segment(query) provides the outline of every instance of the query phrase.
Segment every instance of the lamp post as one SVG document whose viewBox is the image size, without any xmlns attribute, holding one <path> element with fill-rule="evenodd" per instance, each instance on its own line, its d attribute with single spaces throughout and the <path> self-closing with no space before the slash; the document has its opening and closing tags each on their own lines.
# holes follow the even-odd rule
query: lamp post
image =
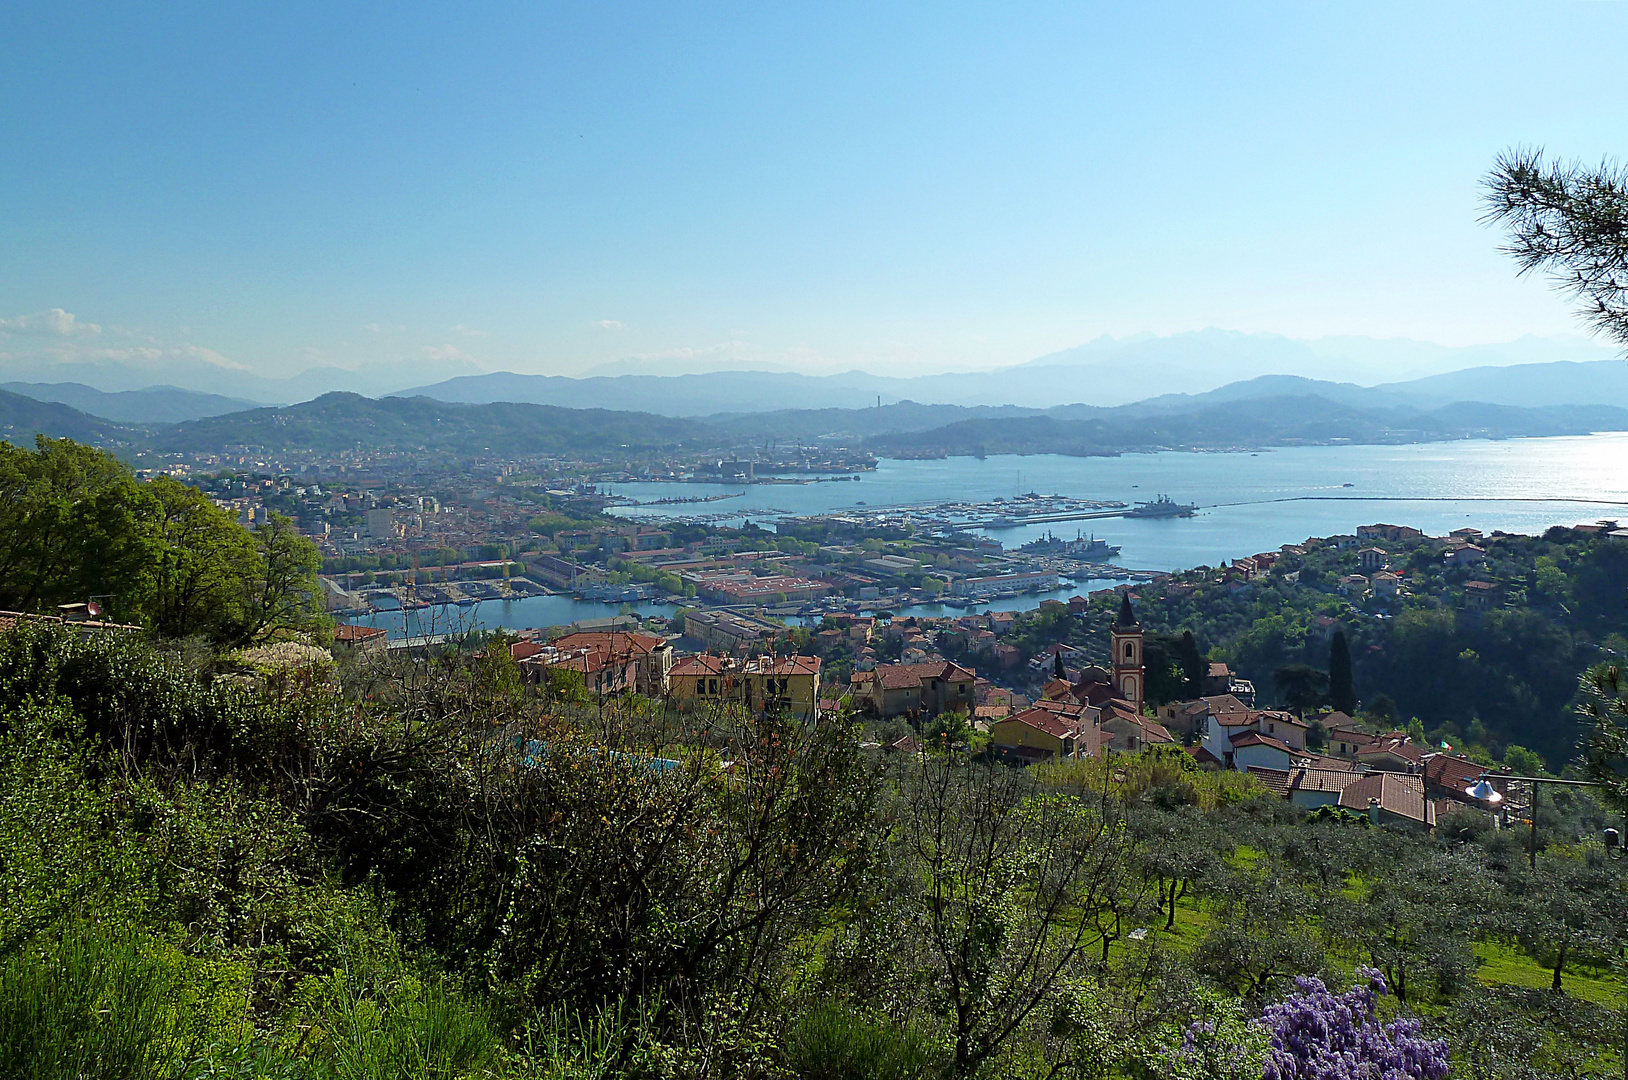
<svg viewBox="0 0 1628 1080">
<path fill-rule="evenodd" d="M 1561 786 L 1597 788 L 1603 786 L 1598 782 L 1515 775 L 1504 773 L 1483 773 L 1477 779 L 1477 783 L 1465 789 L 1465 795 L 1495 807 L 1503 802 L 1504 797 L 1490 782 L 1491 778 L 1526 782 L 1532 785 L 1532 797 L 1529 812 L 1530 831 L 1529 836 L 1529 866 L 1535 870 L 1536 844 L 1536 824 L 1535 817 L 1537 785 L 1544 784 Z"/>
<path fill-rule="evenodd" d="M 1532 784 L 1532 797 L 1529 809 L 1530 828 L 1529 845 L 1529 864 L 1535 871 L 1536 841 L 1535 809 L 1537 785 L 1542 784 L 1596 788 L 1606 786 L 1597 782 L 1566 780 L 1553 778 L 1484 773 L 1478 777 L 1477 783 L 1465 789 L 1465 794 L 1492 807 L 1496 807 L 1505 800 L 1503 796 L 1490 782 L 1489 778 L 1495 775 L 1502 779 L 1524 781 Z M 1615 829 L 1606 829 L 1604 838 L 1608 851 L 1618 847 L 1621 838 Z M 1624 1080 L 1628 1080 L 1628 1017 L 1625 1018 L 1623 1065 Z"/>
</svg>

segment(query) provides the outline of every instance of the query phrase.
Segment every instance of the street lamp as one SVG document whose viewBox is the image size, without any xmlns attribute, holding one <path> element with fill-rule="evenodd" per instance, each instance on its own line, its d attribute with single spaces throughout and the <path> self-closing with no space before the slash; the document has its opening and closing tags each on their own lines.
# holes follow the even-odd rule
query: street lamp
<svg viewBox="0 0 1628 1080">
<path fill-rule="evenodd" d="M 1567 780 L 1543 777 L 1518 776 L 1496 773 L 1501 779 L 1525 781 L 1533 785 L 1531 804 L 1528 811 L 1531 824 L 1529 851 L 1530 866 L 1535 870 L 1536 844 L 1536 793 L 1538 784 L 1585 787 L 1601 787 L 1606 786 L 1596 782 Z M 1475 785 L 1465 789 L 1465 794 L 1494 807 L 1503 800 L 1503 796 L 1489 783 L 1489 777 L 1496 774 L 1482 773 Z M 1609 855 L 1614 853 L 1621 842 L 1621 837 L 1615 828 L 1607 828 L 1604 832 L 1604 841 Z M 1628 1080 L 1628 1031 L 1625 1031 L 1623 1064 L 1625 1080 Z"/>
<path fill-rule="evenodd" d="M 1529 866 L 1535 870 L 1536 856 L 1536 830 L 1535 811 L 1537 784 L 1595 788 L 1604 786 L 1596 782 L 1569 780 L 1554 778 L 1513 775 L 1505 773 L 1483 773 L 1478 778 L 1478 782 L 1465 790 L 1465 794 L 1490 806 L 1496 806 L 1505 798 L 1488 781 L 1495 776 L 1500 779 L 1522 781 L 1533 785 L 1531 804 L 1528 811 L 1530 823 L 1529 854 Z"/>
</svg>

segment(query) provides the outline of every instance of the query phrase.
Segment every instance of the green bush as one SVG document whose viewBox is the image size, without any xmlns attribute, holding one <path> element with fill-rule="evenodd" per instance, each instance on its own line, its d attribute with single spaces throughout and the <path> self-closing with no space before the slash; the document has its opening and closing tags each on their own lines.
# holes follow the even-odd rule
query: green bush
<svg viewBox="0 0 1628 1080">
<path fill-rule="evenodd" d="M 247 1035 L 245 975 L 241 968 L 190 960 L 149 940 L 94 929 L 76 928 L 59 939 L 44 939 L 12 954 L 0 967 L 0 1080 L 167 1080 L 180 1075 L 210 1047 L 241 1040 Z"/>
<path fill-rule="evenodd" d="M 935 1074 L 940 1066 L 938 1050 L 918 1029 L 900 1026 L 884 1019 L 872 1019 L 830 1002 L 801 1017 L 788 1034 L 785 1045 L 786 1064 L 797 1080 L 911 1080 Z"/>
<path fill-rule="evenodd" d="M 339 990 L 336 1001 L 314 1019 L 314 1027 L 321 1032 L 317 1058 L 330 1064 L 335 1080 L 453 1080 L 468 1075 L 496 1058 L 499 1042 L 481 1012 L 443 987 L 408 977 L 382 988 L 366 988 L 343 975 L 336 977 Z"/>
</svg>

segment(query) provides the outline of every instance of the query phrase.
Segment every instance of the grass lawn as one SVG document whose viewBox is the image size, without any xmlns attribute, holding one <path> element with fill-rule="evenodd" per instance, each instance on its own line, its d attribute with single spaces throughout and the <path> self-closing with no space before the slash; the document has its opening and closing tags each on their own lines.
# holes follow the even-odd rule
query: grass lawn
<svg viewBox="0 0 1628 1080">
<path fill-rule="evenodd" d="M 1476 974 L 1483 983 L 1511 985 L 1525 988 L 1549 989 L 1553 974 L 1519 950 L 1499 943 L 1481 942 L 1473 947 L 1481 964 Z M 1563 989 L 1571 995 L 1604 1006 L 1621 1007 L 1625 998 L 1621 979 L 1613 974 L 1584 967 L 1568 967 L 1562 977 Z"/>
</svg>

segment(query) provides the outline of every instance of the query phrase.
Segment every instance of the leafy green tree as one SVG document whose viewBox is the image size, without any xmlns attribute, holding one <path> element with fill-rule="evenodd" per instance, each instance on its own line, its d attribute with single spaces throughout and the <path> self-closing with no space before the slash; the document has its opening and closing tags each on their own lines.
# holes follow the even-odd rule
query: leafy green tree
<svg viewBox="0 0 1628 1080">
<path fill-rule="evenodd" d="M 1503 762 L 1515 775 L 1530 776 L 1545 776 L 1545 760 L 1541 755 L 1520 745 L 1512 743 L 1505 747 Z"/>
<path fill-rule="evenodd" d="M 1148 703 L 1156 705 L 1183 698 L 1187 681 L 1181 658 L 1182 638 L 1154 633 L 1145 635 L 1143 656 L 1145 672 L 1144 695 Z"/>
<path fill-rule="evenodd" d="M 1385 850 L 1384 870 L 1365 877 L 1363 894 L 1338 918 L 1367 952 L 1371 963 L 1382 972 L 1399 1001 L 1419 1000 L 1428 986 L 1444 999 L 1467 984 L 1475 963 L 1470 946 L 1472 929 L 1494 887 L 1477 858 L 1466 855 L 1445 855 L 1410 843 L 1399 843 L 1379 830 L 1369 832 Z"/>
<path fill-rule="evenodd" d="M 1616 866 L 1596 851 L 1592 857 L 1567 854 L 1543 856 L 1535 870 L 1515 871 L 1504 882 L 1509 898 L 1508 912 L 1516 939 L 1530 955 L 1552 971 L 1551 990 L 1562 990 L 1564 969 L 1570 960 L 1586 957 L 1598 962 L 1614 955 L 1622 945 L 1624 917 L 1628 917 L 1619 875 L 1613 872 Z"/>
<path fill-rule="evenodd" d="M 1362 712 L 1363 719 L 1383 729 L 1389 729 L 1394 727 L 1398 714 L 1395 701 L 1387 694 L 1382 692 L 1368 700 Z"/>
<path fill-rule="evenodd" d="M 1313 901 L 1306 891 L 1287 876 L 1285 869 L 1269 863 L 1256 867 L 1219 867 L 1207 881 L 1207 894 L 1220 917 L 1194 950 L 1192 960 L 1196 970 L 1237 994 L 1257 998 L 1265 995 L 1275 982 L 1320 970 L 1326 958 L 1323 945 L 1313 928 Z"/>
<path fill-rule="evenodd" d="M 1164 915 L 1164 929 L 1175 930 L 1178 905 L 1197 884 L 1201 884 L 1220 864 L 1223 854 L 1232 846 L 1209 817 L 1195 808 L 1189 807 L 1174 812 L 1148 811 L 1131 817 L 1132 828 L 1143 840 L 1139 850 L 1141 873 L 1156 885 L 1157 905 Z"/>
<path fill-rule="evenodd" d="M 1355 715 L 1357 705 L 1350 650 L 1344 630 L 1336 629 L 1331 637 L 1328 662 L 1329 700 L 1333 708 L 1348 715 Z"/>
<path fill-rule="evenodd" d="M 1580 717 L 1592 727 L 1586 744 L 1585 761 L 1588 775 L 1599 784 L 1608 800 L 1620 810 L 1628 810 L 1628 667 L 1618 663 L 1596 665 L 1580 678 L 1581 702 L 1578 707 Z"/>
<path fill-rule="evenodd" d="M 323 624 L 323 606 L 317 575 L 322 562 L 315 546 L 299 535 L 290 518 L 276 514 L 250 534 L 199 489 L 162 475 L 143 485 L 112 455 L 67 441 L 40 439 L 32 453 L 0 442 L 0 607 L 32 610 L 100 595 L 114 616 L 145 623 L 169 638 L 202 634 L 229 646 L 260 640 L 286 629 L 317 629 Z"/>
<path fill-rule="evenodd" d="M 1273 673 L 1273 680 L 1280 699 L 1299 716 L 1321 704 L 1326 698 L 1330 680 L 1326 673 L 1305 664 L 1290 664 L 1277 667 Z"/>
<path fill-rule="evenodd" d="M 307 631 L 324 625 L 324 607 L 317 575 L 320 568 L 320 554 L 311 542 L 299 534 L 292 519 L 279 514 L 270 514 L 265 524 L 256 527 L 253 534 L 255 557 L 243 579 L 244 595 L 244 617 L 238 636 L 240 641 L 258 641 L 284 630 Z"/>
<path fill-rule="evenodd" d="M 236 639 L 244 618 L 244 583 L 255 570 L 256 553 L 254 539 L 201 491 L 167 477 L 158 477 L 149 485 L 156 507 L 156 523 L 159 543 L 151 576 L 151 591 L 145 605 L 148 621 L 159 633 L 171 638 L 202 634 Z"/>
<path fill-rule="evenodd" d="M 65 439 L 53 441 L 40 435 L 32 452 L 0 441 L 0 609 L 42 611 L 61 603 L 85 601 L 101 593 L 111 614 L 131 618 L 139 608 L 155 540 L 147 521 L 151 501 L 128 468 L 110 455 Z"/>
<path fill-rule="evenodd" d="M 1045 1006 L 1086 976 L 1107 932 L 1099 921 L 1106 909 L 1124 910 L 1137 884 L 1128 840 L 1111 810 L 1083 793 L 1041 791 L 1027 774 L 994 765 L 955 766 L 937 759 L 923 759 L 902 769 L 893 864 L 899 870 L 888 886 L 901 910 L 896 932 L 910 935 L 952 1049 L 952 1076 L 972 1078 L 1045 1015 Z"/>
<path fill-rule="evenodd" d="M 1538 595 L 1549 602 L 1562 605 L 1566 604 L 1570 597 L 1570 580 L 1552 556 L 1540 556 L 1534 562 L 1534 589 Z"/>
<path fill-rule="evenodd" d="M 972 732 L 966 713 L 956 711 L 941 713 L 929 720 L 922 728 L 922 735 L 925 746 L 933 750 L 946 750 L 967 744 Z"/>
</svg>

